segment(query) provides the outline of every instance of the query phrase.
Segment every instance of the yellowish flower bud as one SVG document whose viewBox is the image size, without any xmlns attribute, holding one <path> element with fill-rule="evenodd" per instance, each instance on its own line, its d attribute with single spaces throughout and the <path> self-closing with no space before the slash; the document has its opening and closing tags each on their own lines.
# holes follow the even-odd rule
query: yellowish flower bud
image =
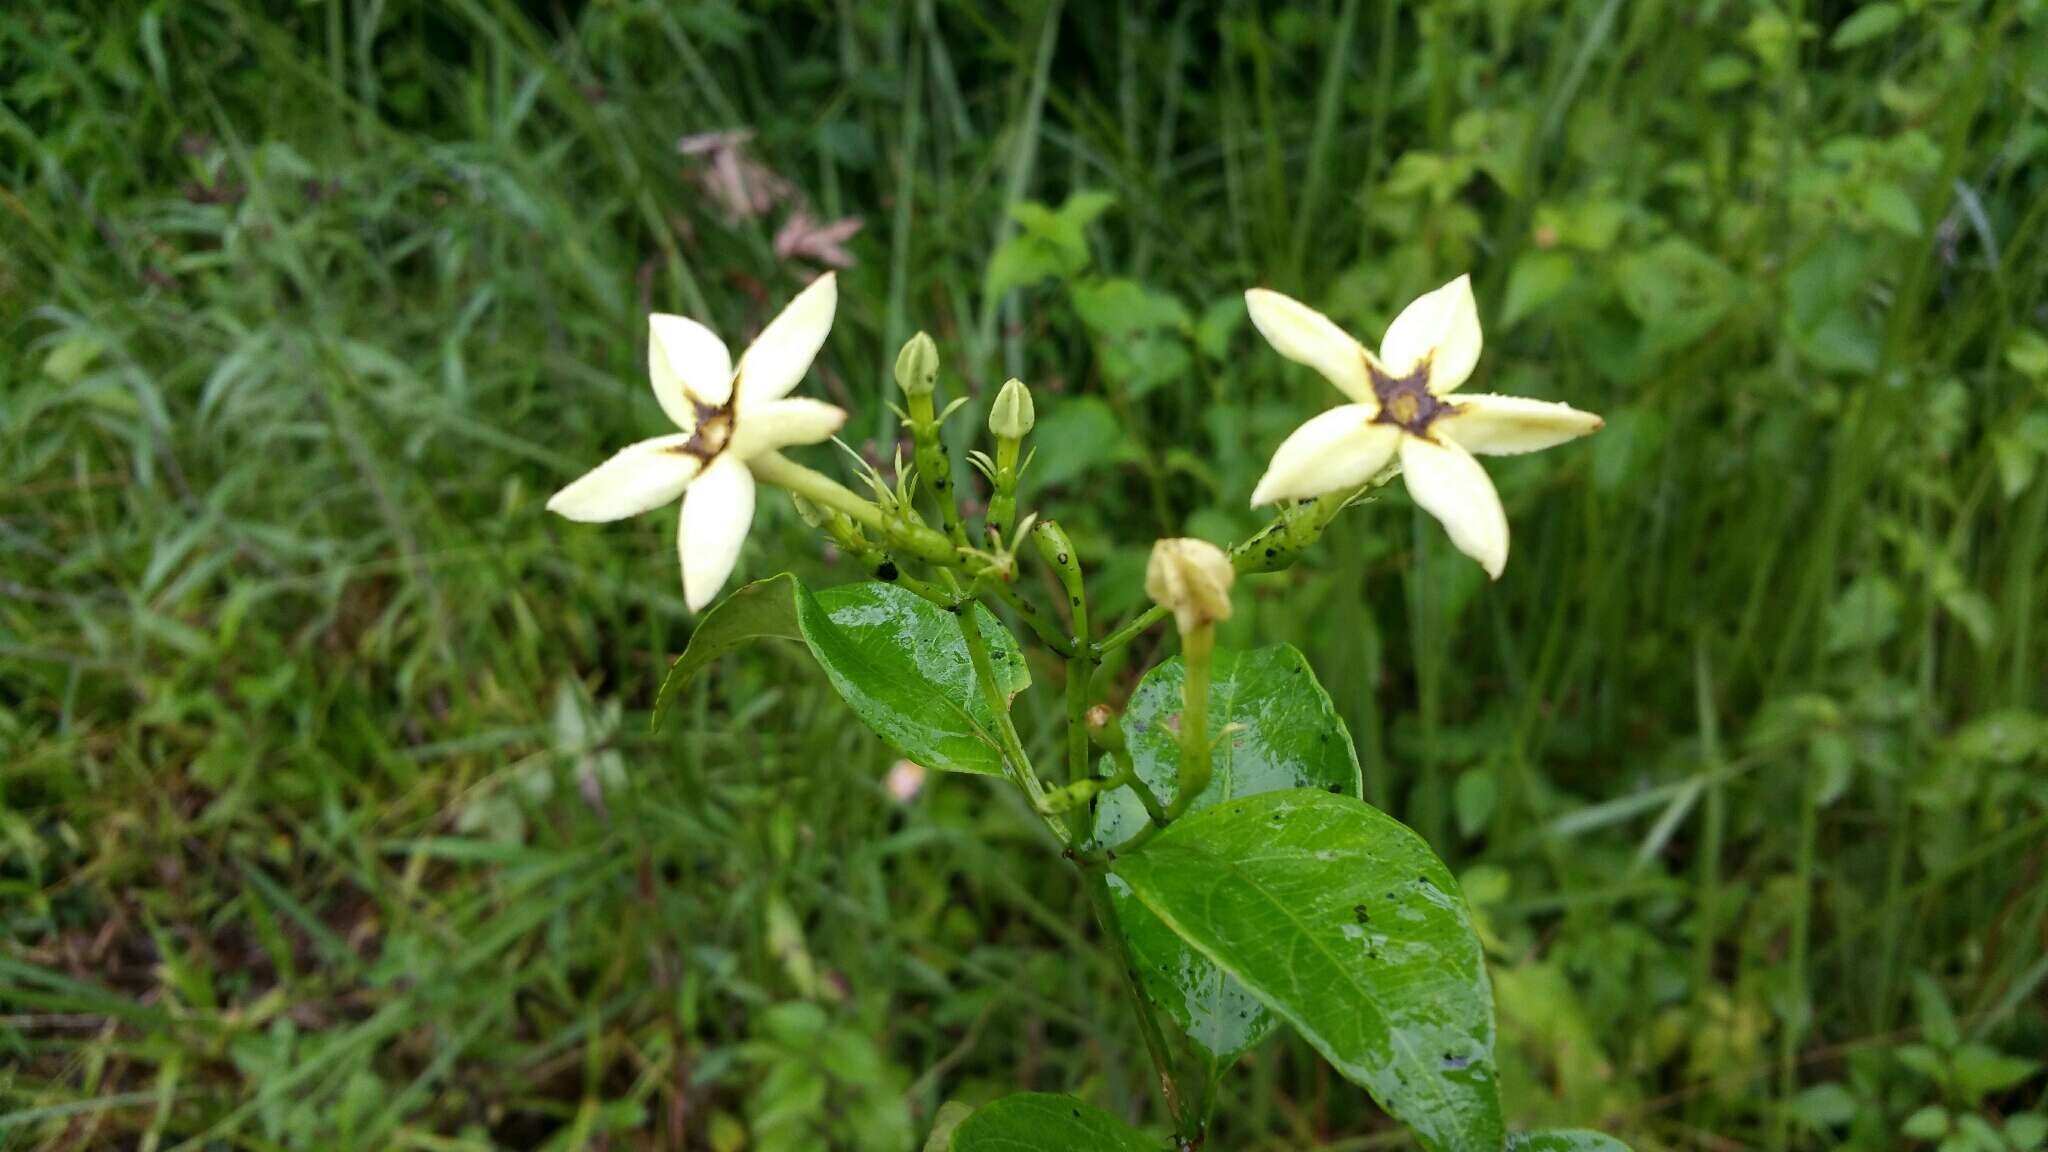
<svg viewBox="0 0 2048 1152">
<path fill-rule="evenodd" d="M 1148 563 L 1145 587 L 1151 599 L 1174 612 L 1179 629 L 1184 635 L 1204 626 L 1231 618 L 1232 609 L 1229 591 L 1236 575 L 1230 559 L 1222 549 L 1196 538 L 1162 539 L 1155 544 Z"/>
<path fill-rule="evenodd" d="M 1004 384 L 993 404 L 989 419 L 990 432 L 999 438 L 1014 440 L 1020 439 L 1031 431 L 1035 421 L 1034 404 L 1029 390 L 1020 379 L 1012 378 Z"/>
<path fill-rule="evenodd" d="M 903 346 L 895 363 L 894 378 L 906 395 L 929 395 L 934 392 L 939 365 L 939 353 L 930 335 L 920 331 Z"/>
</svg>

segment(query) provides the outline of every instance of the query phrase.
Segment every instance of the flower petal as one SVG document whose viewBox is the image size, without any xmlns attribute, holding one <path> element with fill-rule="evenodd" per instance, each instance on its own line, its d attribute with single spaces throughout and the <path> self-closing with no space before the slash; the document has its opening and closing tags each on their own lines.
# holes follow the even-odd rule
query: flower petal
<svg viewBox="0 0 2048 1152">
<path fill-rule="evenodd" d="M 684 435 L 668 435 L 632 444 L 549 498 L 547 509 L 574 521 L 605 522 L 626 518 L 666 504 L 682 494 L 703 467 L 697 457 L 679 451 L 690 438 Z"/>
<path fill-rule="evenodd" d="M 723 405 L 730 396 L 732 368 L 729 350 L 717 335 L 700 323 L 683 316 L 657 313 L 650 315 L 649 373 L 655 395 L 672 421 L 687 432 L 695 426 L 695 402 L 713 406 Z"/>
<path fill-rule="evenodd" d="M 1401 456 L 1407 487 L 1413 499 L 1442 523 L 1456 548 L 1481 563 L 1491 578 L 1498 579 L 1507 559 L 1509 539 L 1505 514 L 1493 484 L 1477 460 L 1457 444 L 1439 443 L 1408 435 L 1402 439 Z"/>
<path fill-rule="evenodd" d="M 835 406 L 807 398 L 784 398 L 745 407 L 739 412 L 728 451 L 743 460 L 784 447 L 819 443 L 831 437 L 847 420 L 847 412 Z"/>
<path fill-rule="evenodd" d="M 1381 344 L 1381 361 L 1396 376 L 1405 375 L 1426 357 L 1431 359 L 1429 389 L 1436 394 L 1448 394 L 1468 380 L 1479 358 L 1482 342 L 1479 321 L 1468 274 L 1414 300 L 1392 321 Z"/>
<path fill-rule="evenodd" d="M 728 452 L 715 459 L 690 488 L 684 499 L 679 532 L 679 549 L 686 603 L 692 612 L 700 610 L 714 600 L 735 566 L 752 520 L 755 500 L 755 481 L 743 462 Z"/>
<path fill-rule="evenodd" d="M 1247 290 L 1246 301 L 1252 322 L 1279 353 L 1291 360 L 1311 367 L 1354 400 L 1363 403 L 1376 403 L 1367 368 L 1371 354 L 1356 340 L 1321 313 L 1285 295 L 1265 289 Z"/>
<path fill-rule="evenodd" d="M 808 371 L 833 322 L 837 297 L 835 276 L 827 272 L 798 294 L 755 340 L 741 358 L 738 375 L 741 402 L 757 404 L 786 396 Z"/>
<path fill-rule="evenodd" d="M 1598 431 L 1603 425 L 1602 417 L 1559 403 L 1509 396 L 1476 394 L 1459 397 L 1453 412 L 1440 418 L 1431 429 L 1474 454 L 1511 455 L 1541 450 Z"/>
<path fill-rule="evenodd" d="M 1393 425 L 1372 423 L 1377 410 L 1375 405 L 1354 404 L 1337 407 L 1308 420 L 1281 444 L 1251 498 L 1254 507 L 1284 499 L 1303 499 L 1354 487 L 1373 477 L 1391 461 L 1402 433 Z"/>
</svg>

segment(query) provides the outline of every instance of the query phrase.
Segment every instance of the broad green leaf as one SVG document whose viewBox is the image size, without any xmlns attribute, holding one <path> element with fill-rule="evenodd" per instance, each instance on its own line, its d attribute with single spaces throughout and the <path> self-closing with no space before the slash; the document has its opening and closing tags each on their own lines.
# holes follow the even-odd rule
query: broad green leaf
<svg viewBox="0 0 2048 1152">
<path fill-rule="evenodd" d="M 1528 315 L 1553 300 L 1572 284 L 1577 274 L 1575 263 L 1569 254 L 1553 250 L 1531 249 L 1518 257 L 1509 275 L 1502 312 L 1501 328 L 1511 329 Z"/>
<path fill-rule="evenodd" d="M 675 660 L 661 685 L 653 711 L 653 725 L 658 727 L 671 693 L 685 686 L 706 666 L 724 654 L 761 639 L 802 640 L 794 602 L 799 583 L 793 575 L 786 573 L 742 586 L 703 615 L 692 632 L 683 654 Z"/>
<path fill-rule="evenodd" d="M 1905 13 L 1896 3 L 1880 2 L 1865 5 L 1857 9 L 1837 26 L 1829 42 L 1831 48 L 1838 51 L 1850 50 L 1891 34 L 1903 21 Z"/>
<path fill-rule="evenodd" d="M 1655 353 L 1679 349 L 1704 337 L 1727 314 L 1737 298 L 1739 284 L 1734 274 L 1710 253 L 1685 240 L 1674 237 L 1663 240 L 1648 250 L 1623 257 L 1616 266 L 1617 284 L 1624 303 L 1644 324 L 1646 344 Z"/>
<path fill-rule="evenodd" d="M 1118 859 L 1112 869 L 1172 930 L 1296 1028 L 1342 1075 L 1359 1084 L 1434 1151 L 1499 1148 L 1506 1140 L 1493 1056 L 1495 1033 L 1492 998 L 1479 940 L 1454 880 L 1420 836 L 1356 798 L 1309 790 L 1290 790 L 1234 800 L 1177 821 L 1141 848 Z"/>
<path fill-rule="evenodd" d="M 1159 1152 L 1160 1143 L 1141 1134 L 1108 1113 L 1068 1095 L 1025 1093 L 1004 1097 L 975 1111 L 952 1131 L 951 1146 L 953 1152 Z"/>
<path fill-rule="evenodd" d="M 1349 734 L 1301 653 L 1286 645 L 1243 652 L 1218 650 L 1213 657 L 1209 707 L 1211 732 L 1223 733 L 1212 752 L 1210 786 L 1189 806 L 1192 813 L 1228 801 L 1284 789 L 1310 788 L 1361 796 L 1361 773 Z M 1111 889 L 1120 924 L 1133 952 L 1148 996 L 1174 1019 L 1214 1069 L 1223 1069 L 1269 1034 L 1278 1020 L 1239 983 L 1186 944 L 1132 896 L 1126 884 L 1112 878 Z M 1185 671 L 1178 656 L 1152 669 L 1137 687 L 1120 723 L 1137 773 L 1168 804 L 1178 793 L 1178 725 Z M 1144 828 L 1149 819 L 1128 788 L 1101 797 L 1094 816 L 1097 844 L 1117 845 Z"/>
<path fill-rule="evenodd" d="M 1001 776 L 1001 757 L 992 735 L 994 719 L 975 685 L 970 659 L 954 616 L 905 589 L 878 581 L 842 586 L 813 594 L 792 575 L 785 574 L 745 586 L 706 614 L 664 682 L 654 711 L 657 723 L 668 697 L 719 656 L 761 638 L 804 640 L 846 703 L 869 727 L 911 759 L 929 768 Z M 1012 698 L 1031 683 L 1015 638 L 984 608 L 976 607 L 977 621 L 989 644 L 1001 688 Z"/>
<path fill-rule="evenodd" d="M 1586 1130 L 1543 1130 L 1519 1134 L 1511 1138 L 1507 1146 L 1507 1152 L 1630 1152 L 1627 1146 L 1620 1141 L 1602 1133 Z"/>
<path fill-rule="evenodd" d="M 1858 578 L 1837 599 L 1828 611 L 1826 648 L 1831 653 L 1862 650 L 1877 647 L 1896 633 L 1902 608 L 1902 598 L 1895 584 L 1885 576 L 1872 573 Z"/>
<path fill-rule="evenodd" d="M 910 759 L 931 769 L 1002 776 L 1002 759 L 994 735 L 994 718 L 975 684 L 970 658 L 953 615 L 901 587 L 876 581 L 831 588 L 814 595 L 799 586 L 796 600 L 800 630 L 834 686 L 849 706 L 869 727 Z M 976 605 L 977 621 L 988 643 L 999 684 L 1006 697 L 1013 697 L 1031 682 L 1017 641 L 991 613 Z"/>
</svg>

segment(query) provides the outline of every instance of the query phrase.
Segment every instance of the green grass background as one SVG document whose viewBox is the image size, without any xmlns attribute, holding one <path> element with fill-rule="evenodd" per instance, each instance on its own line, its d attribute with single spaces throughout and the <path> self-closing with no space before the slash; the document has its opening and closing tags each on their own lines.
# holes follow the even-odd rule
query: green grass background
<svg viewBox="0 0 2048 1152">
<path fill-rule="evenodd" d="M 1417 826 L 1460 873 L 1493 949 L 1507 1095 L 1517 1122 L 1603 1125 L 1646 1149 L 2025 1147 L 2048 1044 L 2048 165 L 2048 10 L 2036 1 L 1743 2 L 855 3 L 113 0 L 6 6 L 0 30 L 0 1148 L 876 1148 L 912 1146 L 942 1100 L 1061 1089 L 1156 1124 L 1144 1057 L 1074 885 L 1013 799 L 977 780 L 937 779 L 909 806 L 881 788 L 890 758 L 792 647 L 729 658 L 650 733 L 653 692 L 687 637 L 668 514 L 595 529 L 543 515 L 546 494 L 662 420 L 644 384 L 644 313 L 678 310 L 748 334 L 817 269 L 773 251 L 786 212 L 728 223 L 677 137 L 738 126 L 820 219 L 861 216 L 835 330 L 808 389 L 854 411 L 846 438 L 888 455 L 893 350 L 918 327 L 940 339 L 963 445 L 1005 374 L 1033 383 L 1042 425 L 1033 500 L 1077 535 L 1104 620 L 1134 610 L 1144 550 L 1158 534 L 1242 534 L 1249 489 L 1277 441 L 1331 396 L 1243 323 L 1245 286 L 1288 290 L 1370 337 L 1414 294 L 1471 270 L 1488 336 L 1476 388 L 1566 400 L 1608 416 L 1597 438 L 1493 467 L 1515 534 L 1506 578 L 1490 586 L 1398 492 L 1348 514 L 1302 569 L 1246 588 L 1224 642 L 1301 645 L 1355 731 L 1372 799 Z M 1215 1148 L 1369 1149 L 1404 1137 L 1292 1038 L 1278 1038 L 1227 1082 Z M 851 579 L 777 497 L 765 498 L 738 575 Z M 1053 749 L 1058 667 L 1022 700 L 1027 738 Z"/>
</svg>

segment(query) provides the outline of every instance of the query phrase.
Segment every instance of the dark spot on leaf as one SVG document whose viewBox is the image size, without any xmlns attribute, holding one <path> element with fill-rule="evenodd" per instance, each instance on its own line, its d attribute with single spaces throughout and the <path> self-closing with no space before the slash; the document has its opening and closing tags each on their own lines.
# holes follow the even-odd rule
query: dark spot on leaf
<svg viewBox="0 0 2048 1152">
<path fill-rule="evenodd" d="M 1365 904 L 1361 903 L 1355 905 L 1353 910 L 1356 922 L 1362 925 L 1370 922 L 1370 918 L 1368 909 Z"/>
<path fill-rule="evenodd" d="M 900 574 L 898 568 L 893 562 L 884 560 L 877 568 L 875 574 L 877 578 L 885 582 L 892 582 L 898 579 Z"/>
<path fill-rule="evenodd" d="M 1342 786 L 1337 784 L 1332 784 L 1328 786 L 1328 791 L 1333 794 L 1342 794 Z"/>
<path fill-rule="evenodd" d="M 1059 552 L 1056 557 L 1056 562 L 1063 566 L 1069 563 L 1069 558 L 1068 554 L 1064 552 Z"/>
</svg>

